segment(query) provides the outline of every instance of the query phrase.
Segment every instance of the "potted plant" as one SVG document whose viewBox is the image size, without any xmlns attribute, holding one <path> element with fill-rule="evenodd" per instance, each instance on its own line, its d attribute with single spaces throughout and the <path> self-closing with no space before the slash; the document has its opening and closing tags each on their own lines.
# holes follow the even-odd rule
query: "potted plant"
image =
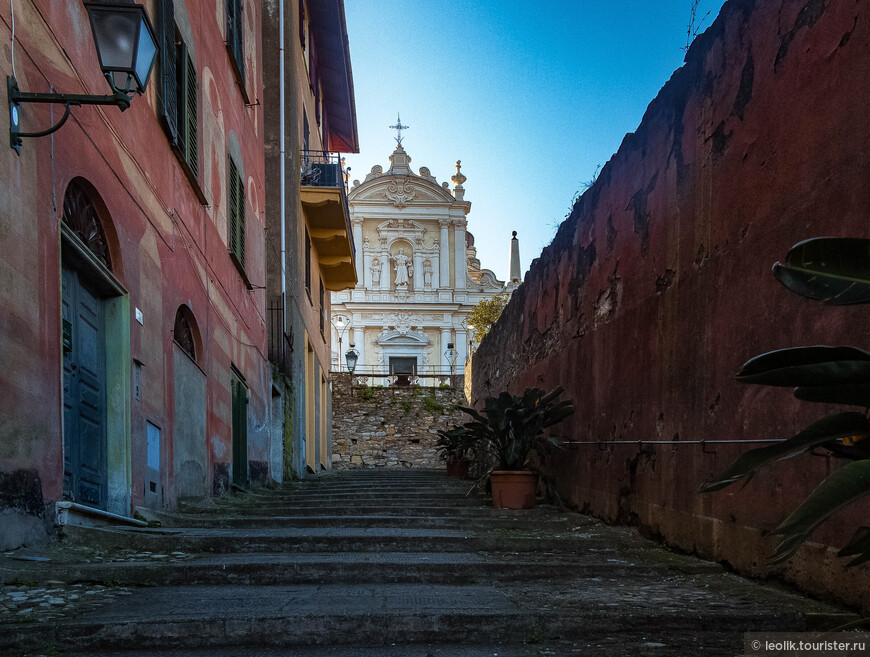
<svg viewBox="0 0 870 657">
<path fill-rule="evenodd" d="M 497 508 L 534 508 L 537 488 L 538 473 L 528 468 L 529 456 L 534 450 L 541 455 L 557 444 L 556 439 L 543 437 L 544 429 L 560 422 L 574 412 L 572 401 L 556 401 L 563 389 L 559 387 L 548 393 L 538 388 L 529 388 L 521 395 L 516 396 L 504 391 L 499 396 L 487 398 L 481 411 L 465 407 L 461 409 L 474 419 L 462 426 L 484 445 L 496 464 L 490 474 L 493 505 Z"/>
<path fill-rule="evenodd" d="M 467 478 L 470 463 L 473 459 L 477 440 L 477 436 L 467 428 L 461 427 L 455 427 L 446 431 L 438 431 L 439 438 L 436 442 L 439 458 L 446 461 L 447 477 Z"/>
</svg>

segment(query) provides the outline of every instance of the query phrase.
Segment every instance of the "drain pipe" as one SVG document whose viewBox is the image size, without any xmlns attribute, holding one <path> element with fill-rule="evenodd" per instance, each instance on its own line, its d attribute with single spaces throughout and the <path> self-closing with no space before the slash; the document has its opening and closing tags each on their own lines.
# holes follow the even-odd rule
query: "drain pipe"
<svg viewBox="0 0 870 657">
<path fill-rule="evenodd" d="M 281 324 L 286 324 L 286 210 L 285 206 L 286 198 L 285 163 L 285 36 L 284 13 L 284 0 L 278 0 L 279 22 L 279 77 L 278 81 L 279 89 L 279 153 L 280 163 L 279 167 L 280 187 L 280 260 L 281 264 L 280 271 L 283 311 L 285 315 Z"/>
</svg>

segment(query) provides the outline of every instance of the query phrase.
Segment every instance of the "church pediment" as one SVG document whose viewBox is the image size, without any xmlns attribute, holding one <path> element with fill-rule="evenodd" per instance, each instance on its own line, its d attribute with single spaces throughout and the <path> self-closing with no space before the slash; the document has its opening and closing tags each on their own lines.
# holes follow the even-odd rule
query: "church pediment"
<svg viewBox="0 0 870 657">
<path fill-rule="evenodd" d="M 397 176 L 385 174 L 378 174 L 362 183 L 353 187 L 348 196 L 349 201 L 379 201 L 388 203 L 400 209 L 412 204 L 421 202 L 432 203 L 454 203 L 456 200 L 448 190 L 439 186 L 432 180 L 414 175 Z"/>
</svg>

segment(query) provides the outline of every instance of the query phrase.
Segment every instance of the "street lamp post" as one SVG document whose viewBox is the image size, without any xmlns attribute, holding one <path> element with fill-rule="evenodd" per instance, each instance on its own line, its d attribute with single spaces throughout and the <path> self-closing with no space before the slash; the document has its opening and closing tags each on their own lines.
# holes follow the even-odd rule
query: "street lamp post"
<svg viewBox="0 0 870 657">
<path fill-rule="evenodd" d="M 346 364 L 351 375 L 352 375 L 354 371 L 357 364 L 358 358 L 358 353 L 355 349 L 355 344 L 351 342 L 348 350 L 345 355 Z"/>
<path fill-rule="evenodd" d="M 338 348 L 337 363 L 339 371 L 341 371 L 341 359 L 343 336 L 352 323 L 351 318 L 345 315 L 339 314 L 333 316 L 331 322 L 338 334 L 339 344 Z"/>
<path fill-rule="evenodd" d="M 458 353 L 455 349 L 453 342 L 448 342 L 447 349 L 444 353 L 450 365 L 450 375 L 453 376 L 454 372 L 455 364 Z"/>
</svg>

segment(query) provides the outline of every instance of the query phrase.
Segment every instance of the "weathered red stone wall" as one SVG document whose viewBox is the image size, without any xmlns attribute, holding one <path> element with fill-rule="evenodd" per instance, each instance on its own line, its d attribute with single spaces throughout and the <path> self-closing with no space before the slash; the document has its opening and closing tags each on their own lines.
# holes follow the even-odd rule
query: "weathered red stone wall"
<svg viewBox="0 0 870 657">
<path fill-rule="evenodd" d="M 268 464 L 267 414 L 271 398 L 264 316 L 264 162 L 262 134 L 260 0 L 244 0 L 247 105 L 233 73 L 225 44 L 223 3 L 176 2 L 176 21 L 187 20 L 197 69 L 199 190 L 185 176 L 158 117 L 156 66 L 145 96 L 134 98 L 130 109 L 74 107 L 72 119 L 51 138 L 25 139 L 20 157 L 9 147 L 0 148 L 0 351 L 3 364 L 0 382 L 0 481 L 7 480 L 0 506 L 21 507 L 22 486 L 11 483 L 11 473 L 27 472 L 36 477 L 32 497 L 40 498 L 28 512 L 61 498 L 63 469 L 61 362 L 60 222 L 64 192 L 75 176 L 89 181 L 105 206 L 103 219 L 112 253 L 114 274 L 130 293 L 130 357 L 143 363 L 141 400 L 127 399 L 132 436 L 127 475 L 131 510 L 143 501 L 146 421 L 161 427 L 164 498 L 169 504 L 174 498 L 172 431 L 174 416 L 173 324 L 177 308 L 184 303 L 193 311 L 201 341 L 197 362 L 207 380 L 207 483 L 211 491 L 214 466 L 231 461 L 230 367 L 238 368 L 250 386 L 248 461 Z M 100 72 L 86 12 L 80 2 L 15 1 L 15 74 L 22 91 L 106 94 L 109 90 Z M 232 138 L 240 145 L 246 195 L 248 288 L 229 257 L 227 246 L 227 155 Z M 0 67 L 5 75 L 13 75 L 10 45 L 12 18 L 8 2 L 0 11 Z M 48 106 L 24 105 L 22 130 L 39 130 L 51 123 Z M 1 113 L 0 134 L 8 134 L 8 111 Z M 136 307 L 145 314 L 142 326 L 133 318 Z M 143 3 L 155 23 L 154 2 Z"/>
<path fill-rule="evenodd" d="M 868 237 L 867 209 L 870 205 L 870 98 L 859 85 L 870 68 L 870 10 L 853 0 L 731 0 L 649 107 L 637 131 L 629 135 L 532 267 L 500 320 L 474 357 L 474 397 L 504 389 L 563 385 L 577 404 L 577 415 L 559 429 L 572 441 L 729 440 L 787 437 L 834 408 L 798 403 L 787 390 L 740 385 L 733 377 L 747 358 L 775 348 L 813 343 L 870 345 L 867 308 L 827 308 L 793 295 L 775 281 L 769 269 L 795 242 L 818 235 Z M 743 490 L 736 486 L 714 494 L 698 495 L 697 486 L 748 448 L 744 445 L 599 445 L 576 445 L 549 468 L 560 490 L 576 507 L 614 522 L 639 522 L 675 546 L 732 564 L 744 573 L 778 575 L 811 590 L 870 607 L 870 567 L 845 571 L 834 553 L 868 517 L 869 504 L 857 504 L 825 525 L 788 565 L 772 570 L 763 564 L 775 541 L 767 533 L 839 462 L 823 456 L 802 456 L 767 469 Z"/>
</svg>

